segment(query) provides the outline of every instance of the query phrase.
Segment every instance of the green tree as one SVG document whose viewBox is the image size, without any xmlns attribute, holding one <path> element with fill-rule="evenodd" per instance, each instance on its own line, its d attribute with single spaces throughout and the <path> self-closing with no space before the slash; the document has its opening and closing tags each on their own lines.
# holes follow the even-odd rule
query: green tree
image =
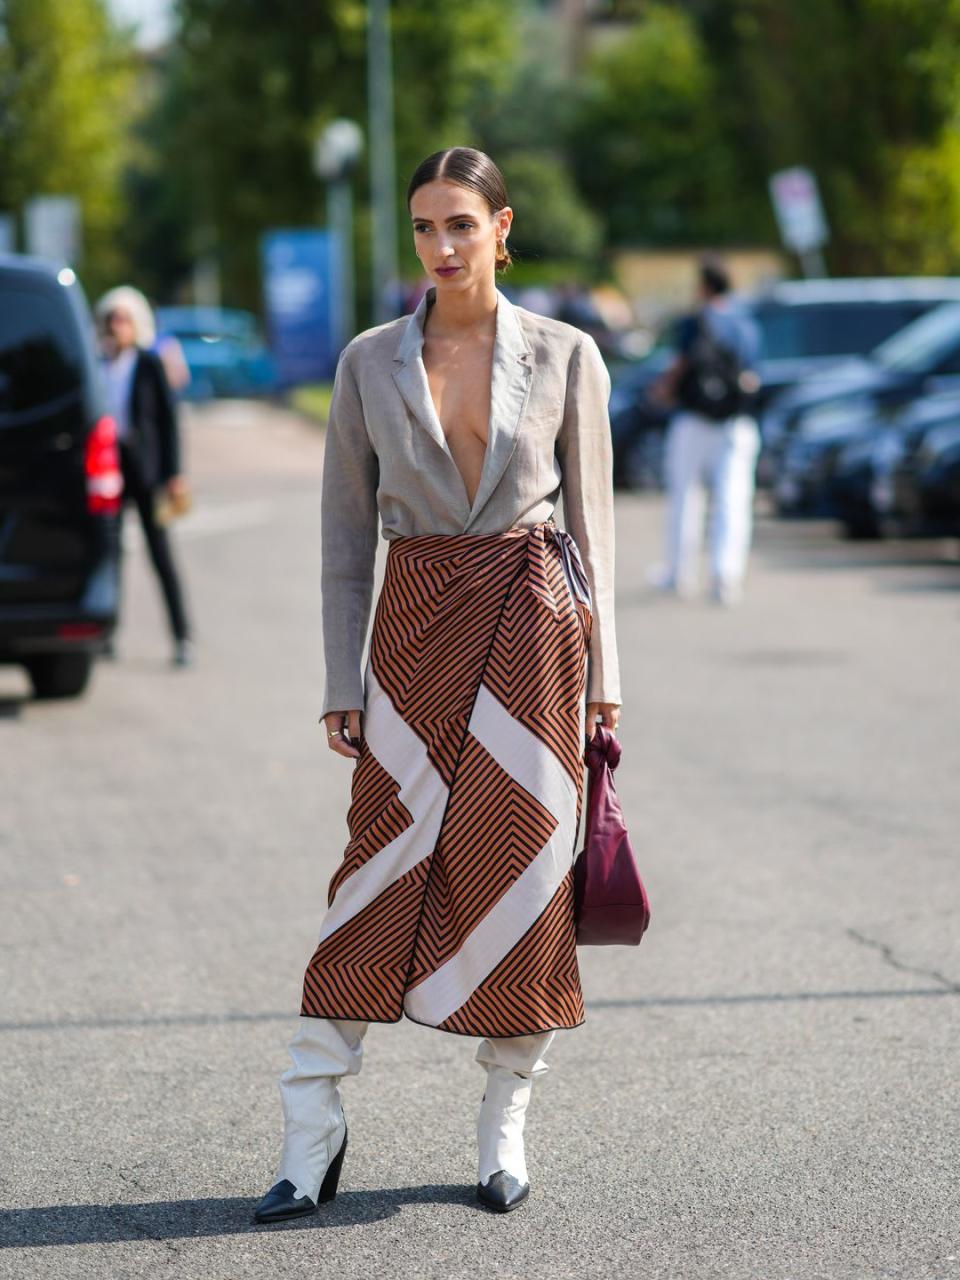
<svg viewBox="0 0 960 1280">
<path fill-rule="evenodd" d="M 712 67 L 693 21 L 678 8 L 660 3 L 645 6 L 640 19 L 623 38 L 609 47 L 600 47 L 586 62 L 583 84 L 576 88 L 577 109 L 569 129 L 569 142 L 576 180 L 593 208 L 603 216 L 613 243 L 644 242 L 668 244 L 730 237 L 738 233 L 733 158 L 716 116 L 716 87 Z"/>
<path fill-rule="evenodd" d="M 932 4 L 906 0 L 805 0 L 690 0 L 687 5 L 716 64 L 718 118 L 736 156 L 747 206 L 755 209 L 763 197 L 769 172 L 793 164 L 806 164 L 818 174 L 832 228 L 830 259 L 833 270 L 850 273 L 958 269 L 957 115 L 960 104 L 957 51 L 960 41 L 960 4 L 953 0 Z"/>
<path fill-rule="evenodd" d="M 955 274 L 960 272 L 960 131 L 951 125 L 944 128 L 938 140 L 928 147 L 914 146 L 896 160 L 882 225 L 882 240 L 871 245 L 883 270 L 908 274 Z"/>
<path fill-rule="evenodd" d="M 170 282 L 190 259 L 211 250 L 220 264 L 225 302 L 257 308 L 260 302 L 259 238 L 268 227 L 324 224 L 324 187 L 311 173 L 310 155 L 313 139 L 324 123 L 338 116 L 353 118 L 366 128 L 366 5 L 355 0 L 308 6 L 297 0 L 178 0 L 176 34 L 167 69 L 166 88 L 149 123 L 149 138 L 159 150 L 160 166 L 142 167 L 138 177 L 147 211 L 142 244 L 160 249 L 152 271 Z M 411 0 L 394 8 L 393 35 L 399 221 L 402 263 L 408 271 L 420 270 L 412 251 L 403 190 L 418 161 L 432 150 L 469 140 L 468 102 L 502 82 L 513 13 L 507 0 L 476 0 L 468 6 L 452 6 L 441 0 Z M 360 316 L 367 310 L 369 195 L 365 157 L 354 179 L 357 208 L 355 254 L 360 286 Z M 163 234 L 177 210 L 180 230 L 172 239 Z"/>
<path fill-rule="evenodd" d="M 131 111 L 132 59 L 129 41 L 112 23 L 103 0 L 5 0 L 0 8 L 0 207 L 19 214 L 30 197 L 48 194 L 74 196 L 81 204 L 83 239 L 82 274 L 87 287 L 94 292 L 117 278 L 125 265 L 120 240 L 125 214 L 121 184 L 125 152 L 126 122 Z"/>
<path fill-rule="evenodd" d="M 587 274 L 592 275 L 598 263 L 603 245 L 603 228 L 601 220 L 587 208 L 577 192 L 561 157 L 542 150 L 526 151 L 517 150 L 503 155 L 501 166 L 505 178 L 514 219 L 509 242 L 520 274 L 523 266 L 559 260 L 568 266 L 579 263 L 588 268 Z"/>
<path fill-rule="evenodd" d="M 503 62 L 507 80 L 498 93 L 477 93 L 468 105 L 468 114 L 478 145 L 493 157 L 505 175 L 510 203 L 515 215 L 510 240 L 515 264 L 507 279 L 511 283 L 545 282 L 563 273 L 588 280 L 604 273 L 605 221 L 598 211 L 591 208 L 576 184 L 565 141 L 575 108 L 565 61 L 563 34 L 552 15 L 526 11 L 519 16 L 516 42 L 509 58 Z"/>
</svg>

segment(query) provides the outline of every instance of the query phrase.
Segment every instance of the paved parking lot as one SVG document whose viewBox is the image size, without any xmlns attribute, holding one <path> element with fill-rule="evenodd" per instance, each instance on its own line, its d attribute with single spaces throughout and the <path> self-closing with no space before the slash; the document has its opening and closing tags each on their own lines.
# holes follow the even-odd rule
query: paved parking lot
<svg viewBox="0 0 960 1280">
<path fill-rule="evenodd" d="M 653 922 L 641 948 L 582 951 L 588 1022 L 558 1038 L 527 1122 L 533 1198 L 508 1219 L 482 1213 L 473 1202 L 473 1124 L 483 1079 L 470 1042 L 408 1024 L 370 1030 L 364 1072 L 344 1086 L 352 1136 L 340 1196 L 320 1217 L 271 1229 L 254 1228 L 249 1213 L 273 1173 L 281 1127 L 277 1077 L 332 872 L 343 850 L 349 765 L 327 754 L 320 725 L 319 538 L 320 434 L 284 414 L 225 405 L 190 419 L 187 452 L 198 490 L 198 510 L 176 531 L 199 636 L 196 668 L 172 671 L 156 591 L 133 533 L 118 662 L 100 665 L 88 697 L 73 704 L 31 704 L 20 672 L 0 668 L 0 872 L 3 890 L 0 1276 L 145 1278 L 460 1277 L 794 1280 L 949 1279 L 960 1275 L 958 834 L 960 830 L 960 562 L 951 543 L 844 545 L 825 526 L 776 524 L 761 517 L 747 600 L 738 610 L 653 598 L 644 585 L 644 567 L 659 554 L 660 498 L 618 498 L 619 624 L 625 686 L 620 791 L 653 902 Z"/>
</svg>

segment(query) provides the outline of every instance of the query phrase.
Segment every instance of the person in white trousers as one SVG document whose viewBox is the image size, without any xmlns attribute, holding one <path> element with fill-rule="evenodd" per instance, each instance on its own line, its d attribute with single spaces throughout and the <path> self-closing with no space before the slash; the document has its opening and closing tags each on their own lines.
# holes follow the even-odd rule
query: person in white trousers
<svg viewBox="0 0 960 1280">
<path fill-rule="evenodd" d="M 761 437 L 755 419 L 744 411 L 719 419 L 681 406 L 670 422 L 666 443 L 665 470 L 669 500 L 666 530 L 666 564 L 654 578 L 655 585 L 684 597 L 694 596 L 699 589 L 701 548 L 704 538 L 707 490 L 712 498 L 709 537 L 710 590 L 713 600 L 729 606 L 742 597 L 752 535 L 756 466 Z M 728 303 L 730 281 L 724 268 L 713 259 L 701 264 L 699 316 L 686 318 L 679 329 L 677 358 L 653 394 L 669 403 L 677 400 L 689 362 L 696 358 L 694 349 L 700 324 L 710 325 L 717 340 L 736 354 L 738 364 L 751 374 L 758 355 L 755 325 Z"/>
<path fill-rule="evenodd" d="M 719 603 L 734 604 L 742 595 L 752 534 L 756 463 L 760 445 L 757 423 L 745 414 L 718 423 L 691 412 L 680 412 L 672 420 L 667 437 L 666 464 L 669 502 L 665 585 L 686 598 L 696 593 L 699 585 L 699 560 L 704 531 L 707 489 L 712 496 L 709 548 L 710 593 Z"/>
<path fill-rule="evenodd" d="M 266 1223 L 282 1220 L 335 1198 L 347 1142 L 347 1127 L 339 1087 L 342 1078 L 360 1072 L 367 1022 L 301 1016 L 288 1050 L 293 1064 L 279 1079 L 284 1119 L 284 1144 L 273 1187 L 257 1208 L 255 1220 Z M 556 1033 L 552 1031 L 530 1035 L 482 1040 L 475 1058 L 486 1070 L 486 1083 L 477 1118 L 478 1186 L 487 1191 L 489 1205 L 500 1210 L 516 1207 L 530 1192 L 523 1145 L 524 1119 L 534 1080 L 548 1070 L 543 1055 Z"/>
</svg>

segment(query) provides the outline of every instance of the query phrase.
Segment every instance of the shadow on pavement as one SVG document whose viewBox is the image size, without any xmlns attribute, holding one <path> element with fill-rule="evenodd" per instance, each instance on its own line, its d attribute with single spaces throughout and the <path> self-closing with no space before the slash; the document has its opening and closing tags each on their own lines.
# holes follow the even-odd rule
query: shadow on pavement
<svg viewBox="0 0 960 1280">
<path fill-rule="evenodd" d="M 251 1219 L 257 1198 L 236 1197 L 105 1205 L 70 1205 L 0 1210 L 0 1248 L 43 1247 L 150 1240 L 158 1241 L 256 1232 L 339 1228 L 369 1223 L 395 1216 L 406 1205 L 426 1203 L 463 1205 L 483 1212 L 472 1186 L 439 1184 L 403 1188 L 341 1192 L 333 1203 L 322 1207 L 317 1214 L 268 1227 L 257 1224 Z"/>
</svg>

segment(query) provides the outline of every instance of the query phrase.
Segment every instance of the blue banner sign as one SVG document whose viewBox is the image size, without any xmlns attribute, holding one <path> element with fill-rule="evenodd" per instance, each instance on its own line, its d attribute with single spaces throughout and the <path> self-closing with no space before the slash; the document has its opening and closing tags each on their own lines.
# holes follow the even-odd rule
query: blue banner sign
<svg viewBox="0 0 960 1280">
<path fill-rule="evenodd" d="M 262 237 L 261 246 L 266 318 L 270 348 L 276 364 L 279 383 L 286 386 L 332 378 L 341 344 L 342 322 L 339 312 L 341 292 L 339 278 L 340 256 L 334 234 L 327 230 L 292 229 L 271 231 Z"/>
</svg>

